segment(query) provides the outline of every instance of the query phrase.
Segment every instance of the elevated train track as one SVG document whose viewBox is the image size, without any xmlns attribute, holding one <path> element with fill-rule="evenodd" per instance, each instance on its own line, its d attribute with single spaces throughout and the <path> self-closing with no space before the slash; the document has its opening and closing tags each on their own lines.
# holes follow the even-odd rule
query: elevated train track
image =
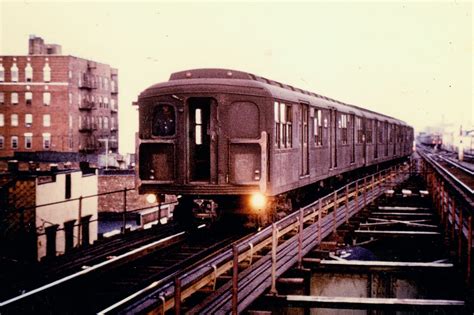
<svg viewBox="0 0 474 315">
<path fill-rule="evenodd" d="M 242 237 L 243 232 L 227 231 L 208 229 L 205 225 L 201 225 L 198 230 L 191 232 L 179 232 L 117 256 L 112 256 L 107 260 L 72 274 L 0 303 L 0 313 L 5 314 L 31 313 L 33 312 L 59 314 L 67 313 L 72 314 L 87 314 L 94 313 L 122 298 L 138 287 L 143 286 L 157 278 L 163 277 L 199 260 Z"/>
</svg>

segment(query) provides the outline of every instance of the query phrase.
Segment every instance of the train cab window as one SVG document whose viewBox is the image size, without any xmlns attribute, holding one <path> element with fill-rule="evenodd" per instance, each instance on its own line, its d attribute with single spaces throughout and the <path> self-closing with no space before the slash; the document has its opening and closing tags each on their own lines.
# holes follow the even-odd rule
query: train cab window
<svg viewBox="0 0 474 315">
<path fill-rule="evenodd" d="M 357 143 L 363 143 L 364 139 L 363 138 L 362 119 L 360 117 L 356 117 L 356 125 L 357 139 Z"/>
<path fill-rule="evenodd" d="M 320 109 L 316 109 L 315 111 L 314 118 L 314 138 L 316 146 L 322 146 L 322 112 Z"/>
<path fill-rule="evenodd" d="M 175 122 L 175 110 L 173 106 L 169 105 L 157 105 L 154 110 L 153 117 L 152 133 L 154 137 L 155 136 L 161 137 L 174 136 L 176 127 Z"/>
</svg>

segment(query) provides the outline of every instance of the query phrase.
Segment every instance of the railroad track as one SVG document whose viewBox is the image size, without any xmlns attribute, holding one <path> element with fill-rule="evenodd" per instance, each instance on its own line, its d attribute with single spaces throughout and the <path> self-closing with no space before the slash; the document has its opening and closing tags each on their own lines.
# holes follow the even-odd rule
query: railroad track
<svg viewBox="0 0 474 315">
<path fill-rule="evenodd" d="M 0 314 L 7 314 L 46 313 L 53 314 L 93 314 L 151 282 L 166 276 L 199 260 L 242 237 L 243 232 L 237 233 L 233 230 L 214 228 L 209 229 L 203 224 L 197 229 L 191 232 L 181 232 L 115 257 L 109 257 L 109 260 L 100 263 L 21 295 L 0 303 Z"/>
<path fill-rule="evenodd" d="M 114 256 L 118 256 L 132 250 L 174 234 L 176 233 L 178 226 L 173 221 L 168 224 L 156 226 L 150 229 L 133 231 L 123 235 L 118 235 L 108 239 L 97 240 L 93 245 L 75 249 L 70 252 L 36 264 L 28 266 L 22 270 L 25 272 L 15 272 L 2 275 L 1 280 L 5 284 L 0 291 L 0 301 L 9 299 L 23 292 L 29 291 L 46 284 L 80 271 L 86 266 L 92 266 L 108 260 L 107 257 Z"/>
<path fill-rule="evenodd" d="M 391 187 L 407 176 L 403 171 L 397 175 L 394 169 L 378 173 L 352 183 L 287 216 L 279 221 L 242 241 L 234 243 L 233 249 L 226 249 L 183 270 L 170 275 L 132 294 L 115 304 L 101 310 L 98 314 L 125 314 L 146 313 L 152 311 L 165 312 L 174 309 L 206 314 L 216 311 L 221 313 L 228 310 L 232 284 L 229 281 L 233 266 L 246 267 L 244 274 L 248 274 L 250 278 L 261 278 L 261 282 L 247 281 L 247 276 L 238 278 L 243 285 L 239 284 L 239 295 L 247 297 L 239 303 L 239 311 L 243 310 L 261 293 L 267 289 L 270 280 L 271 260 L 269 251 L 272 247 L 272 235 L 278 234 L 278 257 L 283 258 L 279 261 L 276 273 L 280 275 L 297 261 L 297 257 L 305 254 L 319 241 L 357 212 L 360 206 L 366 205 L 383 192 L 387 187 Z M 212 304 L 213 311 L 203 305 Z M 207 293 L 212 294 L 206 298 L 201 296 Z M 208 300 L 216 298 L 215 303 Z M 186 305 L 179 305 L 185 301 Z"/>
<path fill-rule="evenodd" d="M 456 185 L 464 191 L 472 198 L 474 195 L 474 166 L 471 168 L 466 166 L 466 164 L 462 164 L 458 161 L 453 159 L 445 154 L 441 152 L 435 152 L 422 147 L 418 147 L 423 155 L 427 158 L 443 172 L 447 176 L 456 183 Z"/>
</svg>

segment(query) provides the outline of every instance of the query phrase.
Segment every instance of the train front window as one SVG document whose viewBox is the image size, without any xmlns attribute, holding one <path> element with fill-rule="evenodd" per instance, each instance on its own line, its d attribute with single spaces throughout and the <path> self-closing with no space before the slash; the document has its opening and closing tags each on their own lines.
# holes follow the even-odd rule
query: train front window
<svg viewBox="0 0 474 315">
<path fill-rule="evenodd" d="M 152 132 L 153 136 L 157 136 L 162 137 L 171 136 L 175 135 L 175 127 L 176 129 L 175 120 L 175 110 L 173 106 L 164 104 L 155 106 L 153 115 L 153 119 Z"/>
</svg>

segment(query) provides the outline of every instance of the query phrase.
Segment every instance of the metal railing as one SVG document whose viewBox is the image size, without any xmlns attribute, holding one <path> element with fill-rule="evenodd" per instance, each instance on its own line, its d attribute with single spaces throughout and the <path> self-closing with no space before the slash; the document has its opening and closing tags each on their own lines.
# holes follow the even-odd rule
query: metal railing
<svg viewBox="0 0 474 315">
<path fill-rule="evenodd" d="M 246 241 L 242 242 L 183 271 L 171 275 L 161 280 L 154 282 L 144 289 L 101 311 L 100 314 L 121 312 L 125 313 L 129 312 L 136 313 L 154 308 L 164 311 L 174 308 L 179 310 L 181 301 L 188 297 L 198 290 L 209 284 L 213 284 L 214 289 L 218 277 L 236 267 L 239 262 L 248 261 L 248 265 L 252 267 L 238 275 L 234 272 L 233 282 L 224 287 L 217 309 L 229 311 L 233 309 L 241 311 L 252 302 L 252 298 L 270 287 L 274 289 L 275 279 L 285 271 L 295 264 L 301 264 L 302 257 L 338 227 L 384 192 L 387 187 L 392 187 L 408 177 L 407 166 L 402 172 L 401 168 L 391 168 L 352 182 L 330 194 L 305 207 L 300 209 L 261 231 Z M 264 256 L 255 262 L 254 254 L 272 246 L 272 253 Z M 292 233 L 297 229 L 298 233 L 277 246 L 277 239 Z M 261 277 L 260 282 L 251 280 L 252 278 Z M 210 308 L 201 312 L 212 312 Z"/>
<path fill-rule="evenodd" d="M 428 189 L 434 205 L 440 217 L 441 223 L 443 227 L 445 235 L 449 238 L 451 245 L 455 248 L 458 262 L 463 268 L 467 285 L 472 285 L 472 260 L 473 238 L 473 223 L 474 197 L 458 180 L 431 157 L 427 154 L 421 151 L 417 151 L 420 157 L 420 164 L 421 171 L 428 185 Z"/>
</svg>

